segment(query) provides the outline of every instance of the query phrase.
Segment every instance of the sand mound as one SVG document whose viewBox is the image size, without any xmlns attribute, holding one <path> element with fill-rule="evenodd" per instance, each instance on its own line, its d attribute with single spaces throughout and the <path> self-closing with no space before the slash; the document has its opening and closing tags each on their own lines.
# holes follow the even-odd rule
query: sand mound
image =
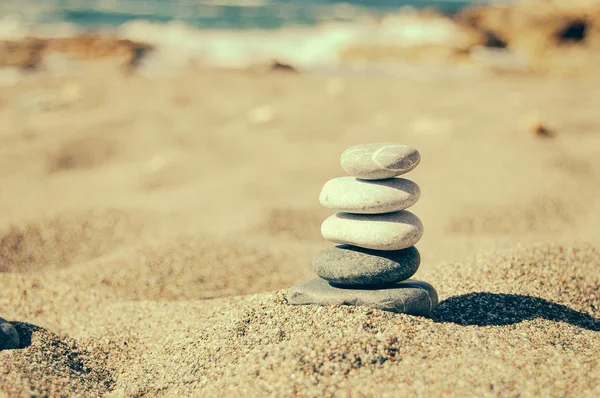
<svg viewBox="0 0 600 398">
<path fill-rule="evenodd" d="M 119 246 L 132 241 L 141 229 L 141 224 L 128 214 L 120 210 L 108 209 L 60 214 L 52 218 L 27 223 L 10 225 L 0 232 L 0 272 L 21 272 L 51 268 L 60 268 L 76 262 L 83 261 L 99 256 L 108 252 Z"/>
<path fill-rule="evenodd" d="M 205 301 L 154 302 L 109 304 L 101 313 L 103 326 L 98 346 L 82 350 L 83 342 L 55 336 L 46 331 L 34 332 L 30 349 L 2 354 L 1 375 L 6 375 L 1 388 L 5 391 L 21 391 L 24 385 L 39 395 L 62 383 L 67 392 L 96 394 L 162 396 L 201 394 L 232 397 L 242 392 L 246 396 L 324 396 L 345 391 L 368 396 L 395 396 L 400 388 L 404 394 L 546 395 L 550 392 L 588 396 L 596 394 L 600 379 L 595 353 L 600 349 L 600 341 L 595 337 L 600 329 L 599 313 L 600 254 L 590 246 L 544 245 L 483 256 L 445 266 L 444 271 L 427 276 L 439 289 L 442 302 L 429 319 L 354 307 L 291 306 L 286 304 L 285 291 Z M 41 363 L 51 369 L 38 376 L 47 381 L 32 381 Z M 84 367 L 90 370 L 88 374 L 77 370 Z"/>
</svg>

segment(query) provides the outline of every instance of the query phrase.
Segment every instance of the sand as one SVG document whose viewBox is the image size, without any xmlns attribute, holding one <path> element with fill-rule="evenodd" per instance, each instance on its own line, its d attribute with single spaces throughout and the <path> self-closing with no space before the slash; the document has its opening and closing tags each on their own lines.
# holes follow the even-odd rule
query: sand
<svg viewBox="0 0 600 398">
<path fill-rule="evenodd" d="M 76 76 L 32 75 L 0 89 L 0 315 L 18 327 L 23 349 L 0 352 L 0 396 L 522 396 L 593 397 L 600 396 L 600 233 L 600 155 L 599 78 L 448 73 L 443 76 L 395 77 L 289 74 L 251 75 L 239 72 L 193 68 L 165 77 L 124 76 L 111 69 L 93 69 Z M 422 187 L 421 199 L 411 210 L 422 219 L 426 232 L 417 246 L 424 262 L 415 276 L 436 286 L 442 302 L 428 319 L 361 308 L 286 305 L 285 289 L 312 276 L 312 257 L 331 245 L 319 235 L 320 223 L 332 212 L 319 206 L 319 190 L 328 179 L 343 175 L 338 156 L 350 145 L 380 141 L 402 142 L 419 148 L 422 163 L 408 176 Z M 556 133 L 553 137 L 538 137 L 527 132 L 531 118 L 538 118 Z"/>
</svg>

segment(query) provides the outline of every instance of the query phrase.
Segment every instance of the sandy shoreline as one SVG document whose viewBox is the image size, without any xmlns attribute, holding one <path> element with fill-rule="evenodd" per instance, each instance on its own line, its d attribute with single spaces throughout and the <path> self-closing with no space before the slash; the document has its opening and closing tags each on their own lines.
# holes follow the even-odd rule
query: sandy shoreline
<svg viewBox="0 0 600 398">
<path fill-rule="evenodd" d="M 126 77 L 110 68 L 98 68 L 77 76 L 32 75 L 0 90 L 0 316 L 16 324 L 27 348 L 0 353 L 0 390 L 4 395 L 221 396 L 330 396 L 431 396 L 561 396 L 592 397 L 600 394 L 599 338 L 600 327 L 598 201 L 600 126 L 597 78 L 478 75 L 460 79 L 406 79 L 399 77 L 343 77 L 295 74 L 255 74 L 191 68 L 169 78 Z M 442 302 L 430 319 L 352 308 L 291 307 L 285 304 L 285 288 L 312 277 L 311 257 L 329 245 L 319 234 L 319 225 L 330 213 L 318 204 L 319 189 L 328 179 L 343 175 L 338 157 L 348 145 L 374 141 L 399 141 L 418 147 L 423 161 L 410 177 L 422 187 L 422 198 L 411 210 L 422 219 L 426 233 L 417 246 L 424 260 L 415 277 L 436 285 Z M 537 117 L 556 133 L 554 138 L 535 137 L 526 129 Z"/>
</svg>

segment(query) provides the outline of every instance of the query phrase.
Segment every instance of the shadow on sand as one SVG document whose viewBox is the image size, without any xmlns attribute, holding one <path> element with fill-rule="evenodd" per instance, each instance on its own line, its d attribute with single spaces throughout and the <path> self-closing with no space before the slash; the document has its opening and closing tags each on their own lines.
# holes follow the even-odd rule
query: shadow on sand
<svg viewBox="0 0 600 398">
<path fill-rule="evenodd" d="M 538 318 L 543 318 L 551 321 L 564 322 L 585 329 L 598 332 L 600 328 L 600 320 L 585 313 L 573 310 L 563 305 L 551 302 L 541 298 L 523 295 L 505 294 L 498 294 L 483 292 L 479 292 L 449 298 L 440 303 L 430 316 L 435 322 L 446 323 L 454 323 L 465 326 L 503 326 L 518 323 L 524 320 L 530 320 Z"/>
<path fill-rule="evenodd" d="M 32 336 L 34 332 L 40 331 L 44 331 L 45 329 L 28 323 L 20 322 L 11 322 L 17 331 L 19 335 L 20 342 L 19 349 L 30 347 L 32 343 Z"/>
</svg>

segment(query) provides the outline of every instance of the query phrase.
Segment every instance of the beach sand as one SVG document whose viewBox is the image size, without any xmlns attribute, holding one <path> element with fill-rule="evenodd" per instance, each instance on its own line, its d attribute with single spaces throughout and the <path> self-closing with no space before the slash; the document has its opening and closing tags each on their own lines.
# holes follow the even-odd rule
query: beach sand
<svg viewBox="0 0 600 398">
<path fill-rule="evenodd" d="M 96 68 L 76 76 L 31 75 L 0 88 L 0 316 L 15 324 L 22 340 L 22 349 L 0 352 L 0 396 L 18 396 L 519 396 L 600 397 L 600 232 L 600 96 L 600 77 L 543 77 L 514 74 L 462 73 L 418 78 L 275 73 L 259 76 L 242 72 L 190 68 L 168 77 L 125 76 L 109 68 Z M 441 302 L 431 317 L 423 318 L 352 307 L 287 306 L 286 289 L 313 276 L 312 257 L 332 244 L 320 237 L 320 224 L 331 212 L 318 204 L 319 191 L 326 180 L 343 175 L 338 156 L 350 145 L 383 141 L 402 142 L 420 149 L 422 164 L 406 176 L 421 185 L 422 197 L 411 210 L 422 219 L 426 232 L 417 246 L 424 260 L 415 277 L 437 287 Z M 539 119 L 555 136 L 536 136 L 528 131 Z"/>
</svg>

